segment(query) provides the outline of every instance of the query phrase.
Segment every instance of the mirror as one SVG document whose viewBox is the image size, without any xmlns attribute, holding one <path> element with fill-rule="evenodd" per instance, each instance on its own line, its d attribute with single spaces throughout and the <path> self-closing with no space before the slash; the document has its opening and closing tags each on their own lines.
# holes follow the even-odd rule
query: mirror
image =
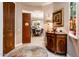
<svg viewBox="0 0 79 59">
<path fill-rule="evenodd" d="M 76 35 L 76 2 L 70 2 L 70 32 L 74 35 Z"/>
</svg>

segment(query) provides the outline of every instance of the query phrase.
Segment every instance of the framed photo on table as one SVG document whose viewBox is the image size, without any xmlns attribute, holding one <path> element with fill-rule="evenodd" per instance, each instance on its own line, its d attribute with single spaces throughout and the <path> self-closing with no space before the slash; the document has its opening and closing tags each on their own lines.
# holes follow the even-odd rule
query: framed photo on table
<svg viewBox="0 0 79 59">
<path fill-rule="evenodd" d="M 53 13 L 53 23 L 55 27 L 63 27 L 64 26 L 63 22 L 64 22 L 63 16 L 64 17 L 63 13 L 63 9 L 61 9 Z"/>
</svg>

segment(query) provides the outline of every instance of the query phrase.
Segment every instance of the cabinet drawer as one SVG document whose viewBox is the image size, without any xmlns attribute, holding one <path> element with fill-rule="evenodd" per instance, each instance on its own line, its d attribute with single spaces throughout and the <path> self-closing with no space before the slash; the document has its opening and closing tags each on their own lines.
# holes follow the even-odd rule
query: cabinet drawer
<svg viewBox="0 0 79 59">
<path fill-rule="evenodd" d="M 55 37 L 54 33 L 52 36 L 51 34 L 51 37 Z"/>
<path fill-rule="evenodd" d="M 57 38 L 66 38 L 68 36 L 64 35 L 57 35 Z"/>
<path fill-rule="evenodd" d="M 47 37 L 50 37 L 52 35 L 48 34 L 47 33 Z"/>
</svg>

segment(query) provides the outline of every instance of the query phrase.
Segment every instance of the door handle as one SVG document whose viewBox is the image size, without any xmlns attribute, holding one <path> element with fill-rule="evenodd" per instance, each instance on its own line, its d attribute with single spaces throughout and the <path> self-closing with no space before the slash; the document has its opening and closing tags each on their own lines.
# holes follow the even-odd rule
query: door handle
<svg viewBox="0 0 79 59">
<path fill-rule="evenodd" d="M 26 21 L 25 26 L 29 26 L 29 23 L 27 22 Z"/>
</svg>

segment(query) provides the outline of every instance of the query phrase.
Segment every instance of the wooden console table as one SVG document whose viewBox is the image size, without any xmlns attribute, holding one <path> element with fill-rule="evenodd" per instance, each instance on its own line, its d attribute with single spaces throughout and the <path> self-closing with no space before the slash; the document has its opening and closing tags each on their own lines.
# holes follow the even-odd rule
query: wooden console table
<svg viewBox="0 0 79 59">
<path fill-rule="evenodd" d="M 67 34 L 61 32 L 57 33 L 58 32 L 54 33 L 53 32 L 49 33 L 46 33 L 47 39 L 47 41 L 46 48 L 51 51 L 57 54 L 66 55 L 67 51 Z"/>
</svg>

